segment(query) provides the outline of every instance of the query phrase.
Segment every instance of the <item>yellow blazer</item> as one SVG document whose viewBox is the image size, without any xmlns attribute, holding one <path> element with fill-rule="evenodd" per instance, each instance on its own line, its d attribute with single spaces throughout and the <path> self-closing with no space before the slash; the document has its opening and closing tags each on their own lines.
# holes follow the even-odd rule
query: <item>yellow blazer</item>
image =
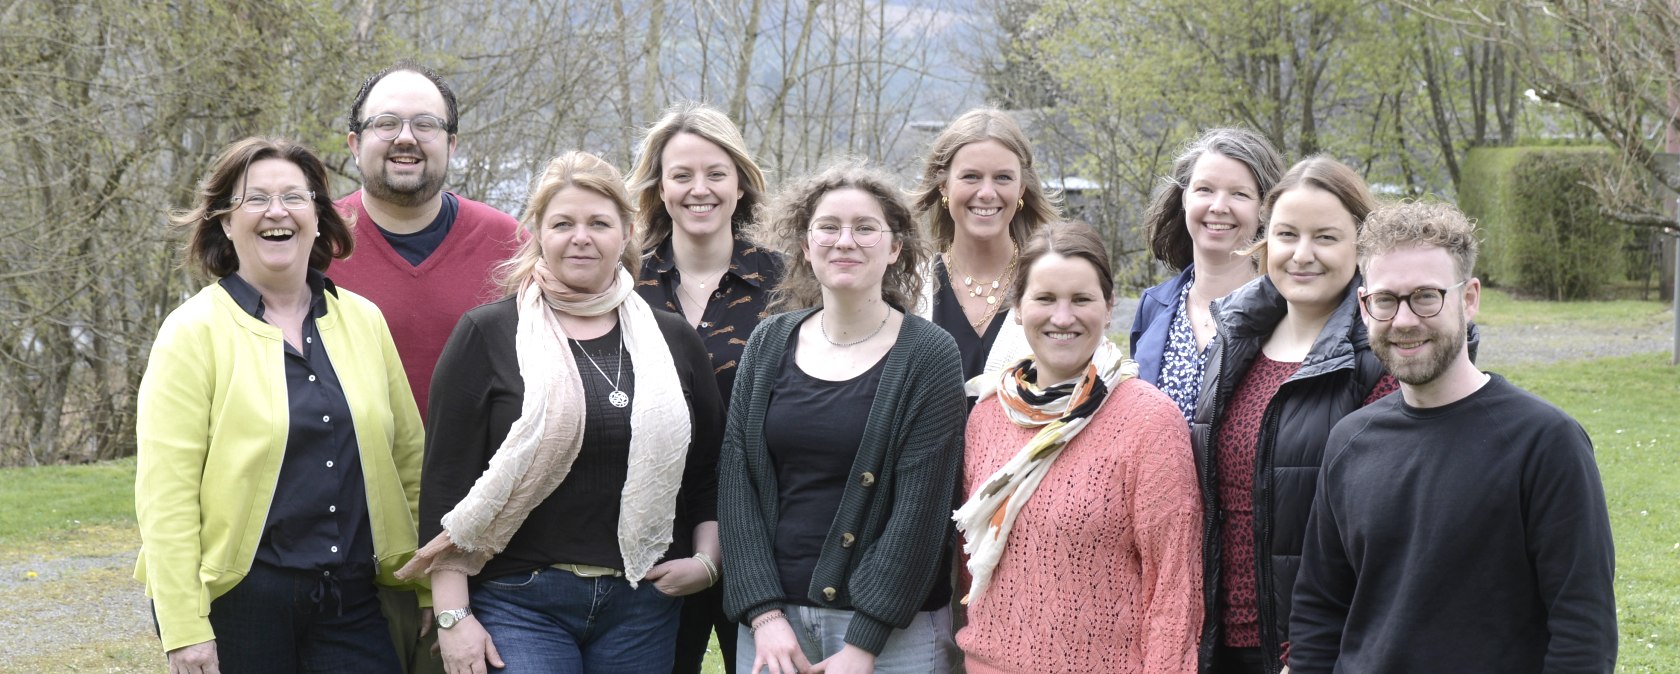
<svg viewBox="0 0 1680 674">
<path fill-rule="evenodd" d="M 165 651 L 215 638 L 208 617 L 212 600 L 233 588 L 249 571 L 275 491 L 287 440 L 289 409 L 281 330 L 248 314 L 217 282 L 205 288 L 172 312 L 159 329 L 138 394 L 136 508 L 142 544 L 134 573 L 153 600 Z M 371 302 L 344 289 L 326 293 L 327 312 L 316 324 L 350 407 L 363 470 L 373 542 L 379 562 L 379 584 L 399 586 L 394 574 L 415 552 L 424 430 L 408 381 L 382 314 Z"/>
</svg>

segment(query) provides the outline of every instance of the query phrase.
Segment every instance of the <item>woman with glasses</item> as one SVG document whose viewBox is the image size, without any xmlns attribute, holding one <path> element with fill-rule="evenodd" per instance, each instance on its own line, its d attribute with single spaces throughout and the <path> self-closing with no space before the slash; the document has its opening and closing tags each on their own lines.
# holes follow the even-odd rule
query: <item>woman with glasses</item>
<svg viewBox="0 0 1680 674">
<path fill-rule="evenodd" d="M 1012 117 L 998 109 L 982 108 L 969 111 L 955 120 L 934 140 L 912 200 L 938 252 L 922 271 L 924 279 L 918 313 L 954 335 L 966 379 L 1007 366 L 1030 351 L 1016 317 L 1008 304 L 1008 289 L 1019 275 L 1019 251 L 1037 227 L 1060 216 L 1058 205 L 1045 191 L 1035 165 L 1030 142 Z"/>
<path fill-rule="evenodd" d="M 421 420 L 386 323 L 373 303 L 336 287 L 322 272 L 353 249 L 351 230 L 327 198 L 327 169 L 312 152 L 289 141 L 248 137 L 223 150 L 199 185 L 196 206 L 171 218 L 187 237 L 184 267 L 214 281 L 167 316 L 155 340 L 138 394 L 136 504 L 142 547 L 135 576 L 147 586 L 171 673 L 312 671 L 326 667 L 393 673 L 401 671 L 376 594 L 376 584 L 399 585 L 393 573 L 414 553 L 422 442 Z"/>
<path fill-rule="evenodd" d="M 1139 376 L 1173 398 L 1186 420 L 1194 419 L 1210 344 L 1215 334 L 1211 304 L 1256 277 L 1258 271 L 1246 251 L 1260 231 L 1259 208 L 1283 170 L 1282 159 L 1265 138 L 1247 129 L 1217 128 L 1207 130 L 1180 153 L 1165 187 L 1155 194 L 1144 220 L 1153 256 L 1180 274 L 1143 292 L 1130 330 L 1130 353 L 1140 366 Z"/>
<path fill-rule="evenodd" d="M 1372 352 L 1358 311 L 1357 234 L 1375 202 L 1363 180 L 1344 164 L 1320 155 L 1295 164 L 1270 191 L 1258 212 L 1267 234 L 1253 249 L 1266 273 L 1214 304 L 1217 336 L 1209 348 L 1206 378 L 1191 430 L 1204 504 L 1204 601 L 1206 617 L 1200 646 L 1203 672 L 1276 674 L 1284 665 L 1292 594 L 1327 435 L 1341 417 L 1399 388 Z"/>
<path fill-rule="evenodd" d="M 634 292 L 634 212 L 620 172 L 595 156 L 573 151 L 552 160 L 535 181 L 521 221 L 530 236 L 502 269 L 507 297 L 465 313 L 443 350 L 434 379 L 421 504 L 421 537 L 428 542 L 402 573 L 430 575 L 444 666 L 450 674 L 487 672 L 580 674 L 669 672 L 682 598 L 713 585 L 719 580 L 715 466 L 723 418 L 709 359 L 697 333 L 677 315 L 653 309 Z"/>
<path fill-rule="evenodd" d="M 924 245 L 897 190 L 884 174 L 844 164 L 794 184 L 780 195 L 757 239 L 791 260 L 771 306 L 786 311 L 764 321 L 749 339 L 736 382 L 720 465 L 720 522 L 725 553 L 725 611 L 751 628 L 740 632 L 737 659 L 741 672 L 791 674 L 818 666 L 829 672 L 900 672 L 920 674 L 945 670 L 950 631 L 949 587 L 940 561 L 950 532 L 949 511 L 959 472 L 965 403 L 961 368 L 951 335 L 915 315 Z"/>
<path fill-rule="evenodd" d="M 705 343 L 723 401 L 728 402 L 746 341 L 766 313 L 770 291 L 781 278 L 782 258 L 746 239 L 765 196 L 764 175 L 747 151 L 739 129 L 721 112 L 707 105 L 690 103 L 673 108 L 647 132 L 629 182 L 637 203 L 642 263 L 637 291 L 650 305 L 683 315 Z M 678 637 L 676 674 L 699 674 L 714 625 L 727 672 L 735 672 L 736 623 L 726 618 L 721 609 L 721 588 L 713 588 L 685 598 Z"/>
<path fill-rule="evenodd" d="M 1033 236 L 1022 253 L 1023 274 L 1009 290 L 1032 350 L 1030 358 L 976 381 L 980 400 L 967 421 L 964 483 L 968 501 L 956 514 L 973 580 L 966 597 L 968 624 L 957 636 L 969 674 L 1193 673 L 1202 615 L 1200 571 L 1201 511 L 1186 427 L 1171 400 L 1135 376 L 1137 369 L 1105 335 L 1115 291 L 1106 244 L 1087 224 L 1050 223 Z"/>
</svg>

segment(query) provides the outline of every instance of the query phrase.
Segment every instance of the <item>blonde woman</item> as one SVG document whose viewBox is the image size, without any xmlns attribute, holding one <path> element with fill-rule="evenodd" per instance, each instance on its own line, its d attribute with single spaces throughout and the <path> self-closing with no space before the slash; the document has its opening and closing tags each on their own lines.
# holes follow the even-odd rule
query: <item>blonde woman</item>
<svg viewBox="0 0 1680 674">
<path fill-rule="evenodd" d="M 996 371 L 1027 354 L 1028 348 L 1014 313 L 1008 305 L 1008 287 L 1020 276 L 1019 251 L 1037 227 L 1059 217 L 1059 207 L 1045 191 L 1035 165 L 1031 144 L 1014 119 L 998 109 L 982 108 L 969 111 L 954 121 L 934 140 L 912 199 L 937 251 L 925 267 L 919 314 L 948 331 L 957 342 L 965 378 Z"/>
<path fill-rule="evenodd" d="M 592 155 L 574 151 L 552 160 L 537 180 L 521 221 L 531 236 L 504 268 L 507 297 L 466 313 L 446 346 L 434 379 L 425 476 L 421 496 L 421 537 L 429 541 L 404 573 L 430 573 L 444 663 L 450 674 L 477 673 L 496 666 L 503 672 L 668 672 L 682 598 L 718 582 L 715 461 L 722 409 L 705 349 L 693 329 L 672 313 L 653 310 L 633 292 L 633 211 L 619 171 Z"/>
</svg>

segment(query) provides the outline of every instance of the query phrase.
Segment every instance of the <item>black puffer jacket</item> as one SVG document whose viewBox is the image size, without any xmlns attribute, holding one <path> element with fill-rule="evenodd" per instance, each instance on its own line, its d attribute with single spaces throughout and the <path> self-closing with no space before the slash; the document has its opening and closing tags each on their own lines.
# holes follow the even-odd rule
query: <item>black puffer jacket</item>
<svg viewBox="0 0 1680 674">
<path fill-rule="evenodd" d="M 1261 645 L 1268 672 L 1279 672 L 1282 644 L 1286 642 L 1293 585 L 1299 568 L 1306 527 L 1327 435 L 1338 420 L 1361 406 L 1386 371 L 1370 349 L 1358 309 L 1356 288 L 1361 284 L 1357 274 L 1297 371 L 1280 388 L 1265 410 L 1257 443 L 1254 488 L 1254 538 Z M 1223 516 L 1217 486 L 1217 440 L 1228 402 L 1266 340 L 1288 312 L 1286 303 L 1270 279 L 1263 275 L 1213 304 L 1217 333 L 1206 367 L 1201 397 L 1192 427 L 1192 439 L 1204 504 L 1204 582 L 1205 620 L 1201 643 L 1200 672 L 1209 672 L 1215 647 L 1221 642 L 1220 523 Z"/>
</svg>

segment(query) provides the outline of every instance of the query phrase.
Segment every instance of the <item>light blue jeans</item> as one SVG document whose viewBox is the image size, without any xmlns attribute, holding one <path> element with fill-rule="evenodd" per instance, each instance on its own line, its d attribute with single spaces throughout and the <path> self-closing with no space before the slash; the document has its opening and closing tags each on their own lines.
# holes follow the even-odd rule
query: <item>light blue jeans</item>
<svg viewBox="0 0 1680 674">
<path fill-rule="evenodd" d="M 950 672 L 949 654 L 955 651 L 949 606 L 933 611 L 918 612 L 906 628 L 893 631 L 875 662 L 875 674 L 919 674 Z M 801 606 L 786 606 L 783 611 L 807 659 L 815 664 L 839 652 L 845 645 L 844 636 L 854 615 L 854 611 Z M 756 648 L 750 629 L 738 629 L 737 644 L 737 674 L 759 674 L 750 670 L 756 655 Z"/>
</svg>

